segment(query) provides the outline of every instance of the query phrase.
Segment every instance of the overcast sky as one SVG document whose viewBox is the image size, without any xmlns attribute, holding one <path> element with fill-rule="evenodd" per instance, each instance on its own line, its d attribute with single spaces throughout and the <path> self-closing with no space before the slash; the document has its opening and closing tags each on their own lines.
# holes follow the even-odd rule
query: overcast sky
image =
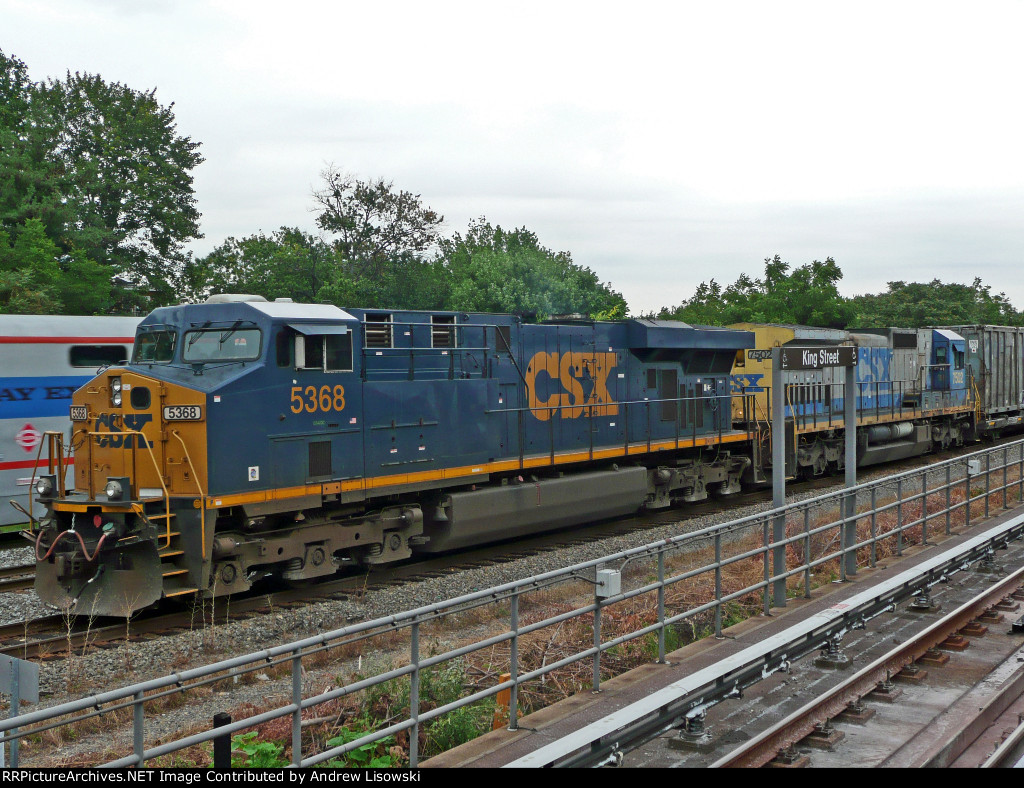
<svg viewBox="0 0 1024 788">
<path fill-rule="evenodd" d="M 224 240 L 289 225 L 315 231 L 310 194 L 329 162 L 361 178 L 385 177 L 445 216 L 445 234 L 464 230 L 475 216 L 509 228 L 525 226 L 623 293 L 634 314 L 683 302 L 703 279 L 729 284 L 741 273 L 761 275 L 765 257 L 777 254 L 795 266 L 832 256 L 844 271 L 844 295 L 882 291 L 890 280 L 968 282 L 977 276 L 1024 308 L 1024 142 L 1022 108 L 1024 5 L 1020 2 L 684 2 L 497 2 L 393 2 L 214 0 L 0 0 L 0 49 L 25 61 L 34 80 L 84 70 L 141 90 L 155 88 L 161 104 L 173 104 L 179 132 L 201 142 L 206 161 L 193 173 L 205 237 L 191 246 L 202 255 Z"/>
</svg>

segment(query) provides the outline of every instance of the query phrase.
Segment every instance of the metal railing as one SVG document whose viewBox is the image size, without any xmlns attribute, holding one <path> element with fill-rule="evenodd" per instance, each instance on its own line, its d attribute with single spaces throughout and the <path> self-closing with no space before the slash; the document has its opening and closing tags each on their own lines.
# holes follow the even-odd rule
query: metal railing
<svg viewBox="0 0 1024 788">
<path fill-rule="evenodd" d="M 516 729 L 523 697 L 558 672 L 575 669 L 577 678 L 589 672 L 589 689 L 599 690 L 610 660 L 629 644 L 639 640 L 647 657 L 664 662 L 670 633 L 721 635 L 730 614 L 742 605 L 747 615 L 770 610 L 780 583 L 788 593 L 809 596 L 816 583 L 846 579 L 860 567 L 872 566 L 884 555 L 895 554 L 988 516 L 992 507 L 1008 508 L 1024 496 L 1024 444 L 1024 440 L 804 500 L 782 507 L 389 616 L 347 626 L 290 643 L 28 713 L 0 722 L 1 741 L 39 737 L 45 731 L 131 708 L 133 737 L 129 753 L 104 765 L 134 766 L 280 718 L 291 718 L 291 764 L 311 767 L 406 730 L 410 765 L 418 765 L 420 735 L 442 716 L 510 690 L 508 725 Z M 246 676 L 277 671 L 283 685 L 290 679 L 288 703 L 178 740 L 146 746 L 146 711 L 168 697 L 216 685 L 229 688 Z M 342 745 L 316 751 L 303 738 L 303 713 L 383 686 L 397 681 L 407 693 L 402 710 L 379 727 Z M 459 698 L 435 706 L 423 695 L 424 679 L 441 666 L 477 659 L 500 668 L 511 677 L 490 682 Z M 336 686 L 306 694 L 303 675 L 332 657 L 331 676 L 356 659 L 355 654 L 406 654 L 378 666 L 375 675 L 335 681 Z M 443 648 L 453 629 L 467 614 L 487 620 L 490 633 L 469 644 Z M 574 625 L 586 636 L 537 661 L 535 644 L 554 642 L 559 631 Z M 618 570 L 622 590 L 605 597 L 604 570 Z M 786 538 L 772 540 L 772 523 L 785 517 Z M 778 550 L 785 556 L 784 573 L 773 570 Z M 32 746 L 22 746 L 22 758 L 33 758 Z"/>
</svg>

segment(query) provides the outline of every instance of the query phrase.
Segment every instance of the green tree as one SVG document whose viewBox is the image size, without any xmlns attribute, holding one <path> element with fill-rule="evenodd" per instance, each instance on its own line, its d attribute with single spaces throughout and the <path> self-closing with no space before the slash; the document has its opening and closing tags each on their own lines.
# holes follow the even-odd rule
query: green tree
<svg viewBox="0 0 1024 788">
<path fill-rule="evenodd" d="M 138 91 L 118 83 L 107 83 L 99 75 L 68 73 L 64 79 L 30 82 L 23 61 L 0 54 L 0 124 L 0 226 L 14 243 L 29 219 L 38 219 L 57 248 L 64 270 L 94 277 L 96 264 L 106 271 L 108 281 L 116 276 L 131 284 L 120 296 L 120 308 L 157 306 L 173 299 L 173 283 L 185 262 L 184 244 L 200 236 L 191 170 L 203 161 L 196 142 L 177 133 L 172 106 L 160 106 L 153 91 Z"/>
<path fill-rule="evenodd" d="M 449 278 L 449 288 L 446 303 L 447 309 L 488 312 L 508 312 L 532 318 L 542 318 L 558 314 L 580 314 L 601 319 L 625 318 L 628 308 L 623 297 L 601 281 L 591 269 L 573 263 L 569 252 L 553 252 L 540 244 L 536 235 L 525 228 L 507 231 L 480 218 L 470 224 L 465 236 L 458 234 L 441 242 L 439 258 Z"/>
<path fill-rule="evenodd" d="M 990 324 L 1001 325 L 1024 325 L 1024 316 L 1014 308 L 1004 293 L 992 294 L 990 286 L 984 284 L 980 278 L 975 278 L 971 285 L 955 283 L 944 283 L 936 279 L 928 283 L 889 282 L 884 293 L 859 295 L 851 300 L 856 312 L 856 324 L 864 326 L 897 326 L 918 327 L 940 325 Z"/>
<path fill-rule="evenodd" d="M 27 219 L 13 238 L 4 230 L 0 230 L 0 312 L 51 314 L 92 314 L 104 311 L 110 305 L 111 287 L 108 272 L 79 252 L 61 254 L 56 244 L 47 236 L 42 222 L 37 219 Z"/>
<path fill-rule="evenodd" d="M 179 285 L 179 292 L 193 302 L 202 300 L 211 293 L 247 293 L 261 295 L 269 299 L 284 297 L 307 303 L 319 300 L 319 292 L 331 277 L 335 264 L 334 251 L 320 239 L 296 228 L 282 227 L 270 236 L 258 233 L 240 240 L 230 237 L 207 255 L 196 260 L 187 260 Z"/>
<path fill-rule="evenodd" d="M 63 306 L 56 284 L 61 277 L 56 257 L 58 253 L 56 245 L 46 236 L 40 220 L 28 220 L 23 229 L 13 240 L 5 230 L 0 229 L 0 312 L 11 314 L 50 314 L 62 312 Z"/>
<path fill-rule="evenodd" d="M 714 280 L 699 285 L 693 297 L 677 307 L 661 309 L 658 316 L 699 325 L 726 325 L 739 322 L 784 323 L 839 328 L 848 326 L 856 313 L 850 301 L 839 294 L 837 284 L 842 278 L 842 271 L 831 257 L 822 262 L 816 260 L 794 269 L 777 255 L 764 260 L 764 277 L 758 280 L 742 273 L 733 284 L 723 289 Z"/>
<path fill-rule="evenodd" d="M 382 179 L 362 181 L 331 166 L 321 174 L 326 185 L 312 195 L 319 209 L 316 221 L 318 228 L 334 236 L 332 244 L 347 273 L 354 278 L 378 278 L 384 276 L 389 268 L 400 262 L 407 264 L 417 261 L 437 242 L 444 217 L 422 204 L 420 195 L 394 189 L 393 183 Z"/>
</svg>

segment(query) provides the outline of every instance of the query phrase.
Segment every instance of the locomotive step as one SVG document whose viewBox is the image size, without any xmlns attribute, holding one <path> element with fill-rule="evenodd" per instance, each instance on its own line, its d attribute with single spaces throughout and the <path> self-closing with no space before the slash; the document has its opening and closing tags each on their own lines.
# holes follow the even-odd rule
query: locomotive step
<svg viewBox="0 0 1024 788">
<path fill-rule="evenodd" d="M 197 592 L 199 588 L 184 588 L 170 591 L 164 593 L 164 597 L 167 598 L 179 596 L 189 594 L 193 594 Z"/>
<path fill-rule="evenodd" d="M 173 570 L 162 572 L 162 576 L 166 578 L 172 576 L 176 576 L 189 573 L 187 569 L 175 569 Z"/>
<path fill-rule="evenodd" d="M 185 555 L 183 550 L 168 550 L 166 551 L 160 551 L 159 555 L 162 559 L 181 555 Z"/>
</svg>

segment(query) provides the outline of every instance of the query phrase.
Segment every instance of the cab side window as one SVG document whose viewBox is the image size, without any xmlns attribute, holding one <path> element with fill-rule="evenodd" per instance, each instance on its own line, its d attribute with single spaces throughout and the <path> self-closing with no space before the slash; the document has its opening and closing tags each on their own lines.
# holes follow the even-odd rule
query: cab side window
<svg viewBox="0 0 1024 788">
<path fill-rule="evenodd" d="M 353 370 L 352 343 L 352 333 L 342 334 L 316 334 L 295 336 L 295 345 L 296 366 L 301 369 L 314 369 L 326 372 L 344 372 Z"/>
<path fill-rule="evenodd" d="M 352 371 L 353 367 L 352 358 L 352 333 L 340 335 L 325 335 L 324 340 L 324 371 Z"/>
</svg>

